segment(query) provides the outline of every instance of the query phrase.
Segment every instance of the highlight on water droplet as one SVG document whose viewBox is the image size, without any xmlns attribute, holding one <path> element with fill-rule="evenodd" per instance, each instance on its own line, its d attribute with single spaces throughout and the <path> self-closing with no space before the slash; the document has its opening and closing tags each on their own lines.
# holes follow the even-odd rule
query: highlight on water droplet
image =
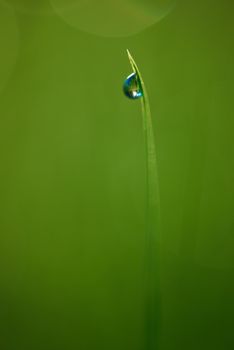
<svg viewBox="0 0 234 350">
<path fill-rule="evenodd" d="M 170 13 L 174 8 L 177 0 L 104 0 L 100 1 L 96 0 L 50 0 L 55 12 L 68 24 L 73 27 L 86 32 L 100 36 L 107 37 L 121 37 L 130 36 L 136 34 L 160 21 Z"/>
<path fill-rule="evenodd" d="M 142 97 L 143 95 L 143 93 L 142 88 L 137 75 L 134 71 L 133 73 L 128 76 L 124 82 L 123 89 L 124 93 L 128 98 L 133 99 L 137 99 Z"/>
</svg>

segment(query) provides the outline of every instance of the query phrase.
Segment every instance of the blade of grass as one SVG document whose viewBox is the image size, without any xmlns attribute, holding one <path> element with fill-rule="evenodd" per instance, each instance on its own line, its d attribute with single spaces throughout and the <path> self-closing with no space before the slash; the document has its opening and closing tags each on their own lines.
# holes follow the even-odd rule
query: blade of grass
<svg viewBox="0 0 234 350">
<path fill-rule="evenodd" d="M 159 340 L 159 332 L 161 316 L 160 305 L 159 274 L 159 254 L 160 250 L 159 247 L 161 226 L 160 221 L 160 207 L 159 188 L 157 164 L 156 152 L 152 119 L 148 95 L 143 79 L 135 61 L 129 51 L 127 50 L 128 57 L 133 71 L 137 76 L 139 86 L 143 93 L 141 100 L 144 136 L 145 142 L 146 166 L 146 219 L 146 241 L 145 264 L 145 280 L 146 302 L 146 345 L 145 350 L 156 350 Z"/>
</svg>

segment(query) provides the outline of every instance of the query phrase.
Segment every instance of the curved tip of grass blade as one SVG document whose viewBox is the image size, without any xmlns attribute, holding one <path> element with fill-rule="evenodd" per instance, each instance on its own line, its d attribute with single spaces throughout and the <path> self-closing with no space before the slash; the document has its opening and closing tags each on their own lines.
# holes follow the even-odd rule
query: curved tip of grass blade
<svg viewBox="0 0 234 350">
<path fill-rule="evenodd" d="M 129 50 L 127 48 L 127 53 L 130 64 L 134 73 L 136 73 L 138 80 L 139 85 L 143 95 L 142 102 L 142 110 L 143 116 L 144 126 L 145 128 L 146 117 L 151 118 L 150 106 L 147 92 L 142 76 L 138 67 Z"/>
</svg>

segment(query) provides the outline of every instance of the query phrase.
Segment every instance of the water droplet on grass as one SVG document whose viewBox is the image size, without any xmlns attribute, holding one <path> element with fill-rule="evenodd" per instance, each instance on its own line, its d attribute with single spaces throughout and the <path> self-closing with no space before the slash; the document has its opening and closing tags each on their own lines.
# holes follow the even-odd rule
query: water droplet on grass
<svg viewBox="0 0 234 350">
<path fill-rule="evenodd" d="M 142 88 L 137 75 L 136 73 L 133 73 L 129 75 L 124 82 L 123 89 L 124 92 L 127 97 L 131 99 L 137 99 L 143 96 L 143 93 Z"/>
</svg>

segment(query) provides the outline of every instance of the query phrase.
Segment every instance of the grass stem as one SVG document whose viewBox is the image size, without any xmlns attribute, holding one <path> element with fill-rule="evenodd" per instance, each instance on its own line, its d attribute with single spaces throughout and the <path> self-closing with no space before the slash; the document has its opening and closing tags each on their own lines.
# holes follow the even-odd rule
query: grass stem
<svg viewBox="0 0 234 350">
<path fill-rule="evenodd" d="M 155 350 L 158 348 L 159 338 L 159 329 L 161 324 L 161 320 L 159 272 L 159 264 L 160 260 L 159 256 L 160 250 L 159 246 L 161 233 L 160 214 L 160 209 L 159 186 L 158 178 L 157 161 L 151 112 L 148 95 L 142 76 L 135 61 L 129 51 L 127 50 L 128 57 L 133 71 L 137 75 L 139 86 L 143 93 L 141 100 L 143 123 L 143 127 L 145 143 L 146 165 L 146 243 L 145 266 L 146 315 L 146 343 L 145 350 Z"/>
</svg>

